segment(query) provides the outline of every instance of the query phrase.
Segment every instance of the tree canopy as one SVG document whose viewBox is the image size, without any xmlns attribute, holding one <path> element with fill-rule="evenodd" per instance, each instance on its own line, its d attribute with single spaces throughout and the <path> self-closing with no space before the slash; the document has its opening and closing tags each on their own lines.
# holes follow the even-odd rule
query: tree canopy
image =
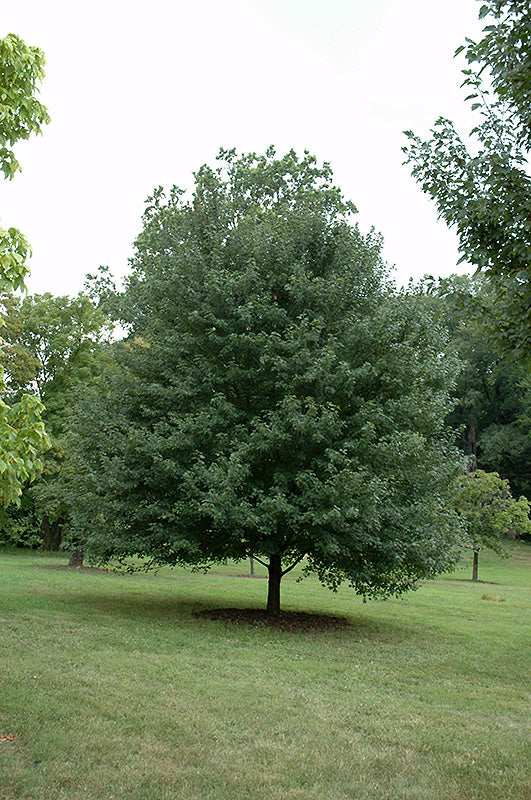
<svg viewBox="0 0 531 800">
<path fill-rule="evenodd" d="M 62 435 L 72 399 L 75 388 L 91 381 L 92 377 L 100 371 L 100 356 L 101 344 L 106 338 L 106 316 L 84 292 L 74 297 L 47 294 L 19 296 L 11 294 L 0 295 L 5 311 L 0 315 L 4 340 L 3 354 L 5 370 L 6 393 L 9 398 L 15 400 L 25 393 L 32 393 L 40 399 L 46 408 L 45 417 L 48 430 L 55 436 Z"/>
<path fill-rule="evenodd" d="M 496 290 L 496 303 L 491 312 L 497 338 L 504 348 L 519 357 L 531 355 L 531 179 L 528 162 L 531 138 L 531 10 L 528 0 L 489 0 L 480 7 L 480 17 L 489 20 L 479 43 L 469 39 L 456 53 L 464 52 L 469 66 L 463 72 L 467 98 L 478 120 L 472 131 L 468 143 L 458 134 L 451 120 L 439 118 L 431 132 L 431 138 L 424 140 L 410 131 L 406 132 L 410 141 L 404 149 L 413 175 L 424 191 L 435 200 L 440 216 L 457 231 L 463 257 L 485 272 Z"/>
<path fill-rule="evenodd" d="M 460 529 L 445 497 L 456 470 L 456 456 L 443 425 L 456 364 L 444 354 L 444 333 L 411 297 L 395 295 L 387 282 L 378 235 L 363 236 L 351 219 L 355 209 L 333 183 L 330 167 L 308 154 L 277 157 L 272 147 L 264 156 L 221 151 L 216 165 L 199 168 L 191 198 L 175 186 L 167 195 L 160 189 L 150 198 L 122 303 L 122 316 L 130 335 L 115 347 L 115 367 L 79 408 L 73 425 L 78 461 L 71 473 L 79 483 L 74 523 L 92 555 L 104 559 L 137 555 L 154 562 L 205 566 L 228 556 L 239 560 L 252 555 L 269 570 L 268 610 L 278 613 L 281 577 L 301 561 L 332 589 L 346 579 L 363 597 L 396 595 L 455 563 Z"/>
</svg>

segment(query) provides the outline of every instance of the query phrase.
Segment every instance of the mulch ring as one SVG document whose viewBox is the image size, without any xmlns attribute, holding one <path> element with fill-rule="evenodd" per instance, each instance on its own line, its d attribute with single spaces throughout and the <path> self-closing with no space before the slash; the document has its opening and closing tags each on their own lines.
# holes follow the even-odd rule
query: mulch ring
<svg viewBox="0 0 531 800">
<path fill-rule="evenodd" d="M 318 631 L 347 628 L 349 624 L 345 618 L 302 612 L 281 612 L 278 616 L 261 609 L 248 609 L 226 608 L 224 609 L 210 609 L 194 612 L 194 617 L 205 618 L 255 627 L 265 627 L 289 631 Z"/>
</svg>

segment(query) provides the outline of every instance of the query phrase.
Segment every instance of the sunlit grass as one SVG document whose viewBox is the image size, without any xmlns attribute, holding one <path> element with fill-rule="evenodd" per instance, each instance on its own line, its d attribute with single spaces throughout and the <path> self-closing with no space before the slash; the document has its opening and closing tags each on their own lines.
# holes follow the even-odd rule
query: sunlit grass
<svg viewBox="0 0 531 800">
<path fill-rule="evenodd" d="M 27 553 L 0 555 L 0 736 L 13 733 L 14 741 L 0 740 L 0 799 L 5 800 L 73 800 L 288 799 L 321 800 L 530 800 L 529 775 L 531 547 L 516 543 L 508 560 L 481 554 L 479 585 L 468 581 L 468 566 L 399 600 L 364 604 L 346 588 L 334 596 L 310 578 L 298 584 L 292 574 L 284 580 L 283 608 L 348 617 L 350 626 L 343 630 L 293 633 L 197 619 L 192 612 L 205 608 L 265 605 L 266 581 L 238 576 L 248 572 L 247 564 L 222 566 L 205 575 L 166 569 L 155 575 L 125 575 L 55 569 L 66 559 Z"/>
</svg>

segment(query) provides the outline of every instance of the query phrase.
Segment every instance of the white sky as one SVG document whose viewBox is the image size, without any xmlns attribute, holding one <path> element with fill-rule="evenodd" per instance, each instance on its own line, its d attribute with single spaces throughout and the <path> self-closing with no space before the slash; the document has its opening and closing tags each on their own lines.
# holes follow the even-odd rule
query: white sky
<svg viewBox="0 0 531 800">
<path fill-rule="evenodd" d="M 460 88 L 462 63 L 452 58 L 455 48 L 479 31 L 477 0 L 252 0 L 93 0 L 87 4 L 63 0 L 18 0 L 2 7 L 0 37 L 12 32 L 46 51 L 47 75 L 39 95 L 53 118 L 43 135 L 15 148 L 24 171 L 11 182 L 0 184 L 0 219 L 3 227 L 19 226 L 33 245 L 29 291 L 74 294 L 82 288 L 84 275 L 105 263 L 117 276 L 126 273 L 132 244 L 140 229 L 145 199 L 157 185 L 190 187 L 193 173 L 204 162 L 212 163 L 220 146 L 262 152 L 273 143 L 279 153 L 307 148 L 321 160 L 331 161 L 337 183 L 359 209 L 358 223 L 365 232 L 373 225 L 385 238 L 384 258 L 396 267 L 399 284 L 426 274 L 447 275 L 456 269 L 456 239 L 436 217 L 435 205 L 419 190 L 403 161 L 404 128 L 425 135 L 439 114 L 454 119 L 466 134 L 471 125 Z"/>
</svg>

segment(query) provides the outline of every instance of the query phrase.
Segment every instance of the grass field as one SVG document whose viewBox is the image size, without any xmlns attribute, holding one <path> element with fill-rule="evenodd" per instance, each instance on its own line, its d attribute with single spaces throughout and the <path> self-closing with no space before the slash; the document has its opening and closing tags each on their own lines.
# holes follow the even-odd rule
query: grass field
<svg viewBox="0 0 531 800">
<path fill-rule="evenodd" d="M 283 608 L 345 616 L 350 624 L 343 630 L 289 632 L 194 618 L 192 611 L 227 606 L 264 606 L 266 581 L 242 577 L 246 564 L 222 566 L 205 575 L 176 570 L 130 575 L 60 569 L 66 558 L 35 553 L 0 553 L 0 799 L 7 800 L 347 800 L 526 800 L 531 798 L 530 687 L 531 546 L 515 544 L 507 561 L 486 553 L 480 557 L 480 584 L 469 583 L 469 565 L 398 600 L 363 604 L 347 587 L 334 596 L 311 578 L 299 584 L 291 573 L 283 582 Z"/>
</svg>

